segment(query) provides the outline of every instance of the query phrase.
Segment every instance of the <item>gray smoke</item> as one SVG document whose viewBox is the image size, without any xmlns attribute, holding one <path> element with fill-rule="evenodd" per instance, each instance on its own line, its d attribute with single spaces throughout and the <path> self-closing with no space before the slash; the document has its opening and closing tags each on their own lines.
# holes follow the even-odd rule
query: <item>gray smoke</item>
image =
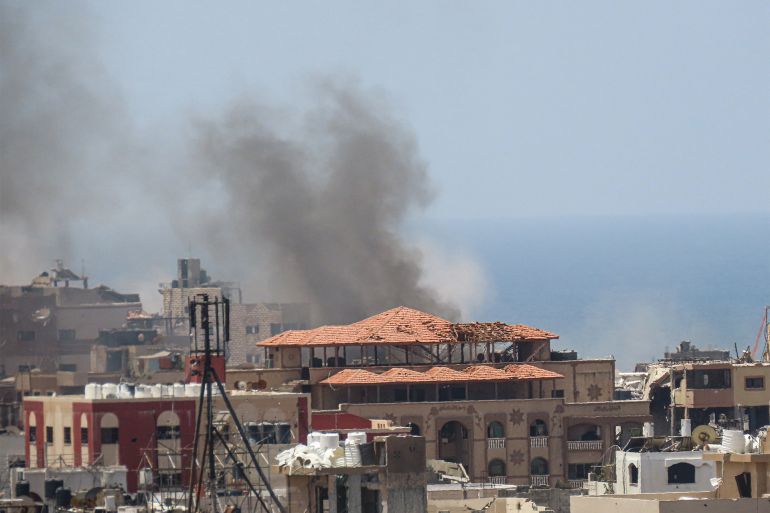
<svg viewBox="0 0 770 513">
<path fill-rule="evenodd" d="M 401 234 L 406 214 L 429 203 L 431 192 L 425 163 L 420 160 L 413 135 L 390 114 L 387 103 L 375 95 L 362 93 L 356 85 L 325 82 L 316 88 L 317 105 L 302 116 L 275 112 L 246 101 L 239 102 L 217 122 L 199 122 L 198 158 L 202 169 L 227 195 L 227 214 L 208 226 L 208 233 L 217 234 L 220 258 L 244 258 L 252 263 L 252 274 L 268 273 L 249 282 L 268 286 L 270 295 L 308 300 L 320 309 L 322 323 L 345 323 L 402 304 L 457 319 L 459 309 L 438 299 L 438 294 L 424 283 L 420 252 L 406 244 Z"/>
<path fill-rule="evenodd" d="M 65 5 L 46 4 L 34 9 L 22 4 L 0 3 L 0 232 L 3 241 L 0 253 L 0 280 L 5 282 L 28 279 L 41 271 L 40 262 L 51 265 L 54 258 L 70 256 L 73 222 L 92 210 L 105 195 L 93 195 L 100 182 L 94 163 L 109 145 L 109 134 L 113 133 L 115 116 L 99 68 L 92 65 L 96 60 L 82 57 L 88 53 L 87 28 Z"/>
</svg>

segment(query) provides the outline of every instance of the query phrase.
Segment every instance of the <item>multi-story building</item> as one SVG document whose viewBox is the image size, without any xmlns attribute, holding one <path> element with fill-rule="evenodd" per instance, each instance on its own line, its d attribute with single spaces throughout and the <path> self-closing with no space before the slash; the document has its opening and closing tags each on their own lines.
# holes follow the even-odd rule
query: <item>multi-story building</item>
<svg viewBox="0 0 770 513">
<path fill-rule="evenodd" d="M 741 429 L 754 431 L 770 423 L 767 387 L 770 382 L 770 362 L 711 361 L 652 366 L 647 380 L 645 393 L 652 401 L 652 412 L 656 419 L 656 432 L 663 433 L 669 429 L 673 420 L 673 433 L 677 433 L 682 419 L 689 419 L 690 426 L 731 422 Z"/>
<path fill-rule="evenodd" d="M 0 371 L 13 376 L 20 366 L 30 366 L 53 372 L 60 364 L 75 365 L 79 371 L 88 372 L 90 364 L 90 348 L 97 338 L 100 330 L 122 327 L 129 312 L 142 309 L 138 294 L 122 294 L 104 286 L 88 288 L 87 278 L 82 278 L 60 264 L 56 268 L 37 277 L 27 286 L 0 286 Z M 82 282 L 82 288 L 73 286 L 76 281 Z"/>
<path fill-rule="evenodd" d="M 262 353 L 256 349 L 256 343 L 287 330 L 300 330 L 312 327 L 311 312 L 310 305 L 305 303 L 255 303 L 251 304 L 236 304 L 231 306 L 231 319 L 230 333 L 231 337 L 228 348 L 228 364 L 232 366 L 244 363 L 262 364 Z"/>
<path fill-rule="evenodd" d="M 81 395 L 26 397 L 24 401 L 26 464 L 28 468 L 86 466 L 112 467 L 122 465 L 128 469 L 127 492 L 137 492 L 141 469 L 150 469 L 157 486 L 182 487 L 188 485 L 197 409 L 197 394 L 181 393 L 164 393 L 157 397 L 138 397 L 123 393 L 106 393 L 107 387 L 121 391 L 117 385 L 103 385 L 106 397 L 88 397 Z M 265 455 L 268 459 L 274 456 L 280 446 L 305 440 L 310 419 L 309 398 L 305 394 L 253 391 L 229 391 L 230 398 L 239 420 L 251 430 L 252 426 L 261 433 L 267 433 Z M 231 417 L 223 413 L 215 418 L 221 433 L 236 433 Z M 224 411 L 225 407 L 220 396 L 215 397 L 215 407 Z M 175 385 L 173 391 L 184 390 L 185 386 Z"/>
<path fill-rule="evenodd" d="M 428 457 L 463 463 L 472 479 L 497 483 L 553 485 L 559 482 L 579 487 L 592 466 L 600 463 L 607 449 L 649 420 L 649 401 L 614 401 L 614 359 L 577 360 L 574 352 L 552 351 L 551 342 L 559 336 L 530 326 L 499 323 L 453 323 L 436 316 L 401 306 L 346 326 L 324 326 L 309 330 L 290 330 L 258 343 L 269 365 L 259 373 L 261 382 L 293 384 L 311 392 L 314 410 L 336 410 L 371 419 L 389 419 L 425 437 Z"/>
</svg>

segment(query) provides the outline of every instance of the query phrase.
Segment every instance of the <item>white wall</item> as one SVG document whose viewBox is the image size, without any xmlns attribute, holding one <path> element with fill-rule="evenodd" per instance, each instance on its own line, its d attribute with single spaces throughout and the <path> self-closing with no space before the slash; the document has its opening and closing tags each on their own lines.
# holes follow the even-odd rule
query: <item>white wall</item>
<svg viewBox="0 0 770 513">
<path fill-rule="evenodd" d="M 713 489 L 710 482 L 711 478 L 715 477 L 715 467 L 714 462 L 702 460 L 702 452 L 698 451 L 674 452 L 655 452 L 637 453 L 616 451 L 616 477 L 615 494 L 660 493 L 698 491 L 709 491 Z M 668 484 L 668 466 L 680 462 L 686 462 L 695 466 L 695 484 Z M 630 485 L 630 474 L 628 468 L 632 463 L 638 467 L 638 485 Z"/>
</svg>

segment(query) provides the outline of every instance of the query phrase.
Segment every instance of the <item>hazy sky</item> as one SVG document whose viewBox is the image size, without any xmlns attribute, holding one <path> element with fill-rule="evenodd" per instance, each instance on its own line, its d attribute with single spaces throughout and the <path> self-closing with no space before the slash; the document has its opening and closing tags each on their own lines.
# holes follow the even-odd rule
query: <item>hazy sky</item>
<svg viewBox="0 0 770 513">
<path fill-rule="evenodd" d="M 404 122 L 412 127 L 440 193 L 429 214 L 444 217 L 509 217 L 574 214 L 769 212 L 770 112 L 770 2 L 710 2 L 700 1 L 595 2 L 283 2 L 93 2 L 90 6 L 100 53 L 109 74 L 117 83 L 136 122 L 173 131 L 180 113 L 206 112 L 240 94 L 254 94 L 292 104 L 306 96 L 307 78 L 330 74 L 351 77 L 390 96 Z"/>
</svg>

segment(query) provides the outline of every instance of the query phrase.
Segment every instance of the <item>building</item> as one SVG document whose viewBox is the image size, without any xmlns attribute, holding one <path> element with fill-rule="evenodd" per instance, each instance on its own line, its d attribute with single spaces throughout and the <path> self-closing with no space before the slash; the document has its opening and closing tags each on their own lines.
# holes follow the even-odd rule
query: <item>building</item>
<svg viewBox="0 0 770 513">
<path fill-rule="evenodd" d="M 730 361 L 730 350 L 712 349 L 703 350 L 698 348 L 690 341 L 682 341 L 678 346 L 674 352 L 665 351 L 663 360 L 676 362 L 687 361 L 691 362 L 696 361 Z"/>
<path fill-rule="evenodd" d="M 371 461 L 364 460 L 362 451 L 360 464 L 348 465 L 346 457 L 343 465 L 323 466 L 306 463 L 302 457 L 286 464 L 276 466 L 275 471 L 285 475 L 287 480 L 287 492 L 286 503 L 288 512 L 327 513 L 377 513 L 382 512 L 423 513 L 427 510 L 425 441 L 421 436 L 380 436 L 370 444 Z"/>
<path fill-rule="evenodd" d="M 26 466 L 30 469 L 91 466 L 105 467 L 124 466 L 129 469 L 127 477 L 127 491 L 132 493 L 138 490 L 140 469 L 150 469 L 157 486 L 182 487 L 188 483 L 197 409 L 197 390 L 190 394 L 190 385 L 153 388 L 152 397 L 143 397 L 150 392 L 132 394 L 127 386 L 107 385 L 90 385 L 90 396 L 76 395 L 26 397 L 24 401 Z M 302 394 L 254 391 L 231 391 L 230 398 L 241 422 L 253 426 L 252 432 L 266 433 L 267 444 L 285 444 L 305 440 L 310 419 L 307 396 Z M 223 413 L 217 417 L 222 432 L 236 432 L 229 415 Z M 217 396 L 215 405 L 224 410 L 221 398 Z M 266 447 L 266 458 L 275 452 Z"/>
<path fill-rule="evenodd" d="M 654 417 L 656 434 L 677 434 L 681 419 L 689 419 L 693 427 L 708 424 L 725 426 L 731 423 L 743 430 L 754 431 L 770 423 L 770 415 L 768 404 L 767 384 L 770 380 L 770 362 L 714 361 L 655 365 L 650 368 L 645 385 L 644 397 L 651 400 L 651 413 Z"/>
<path fill-rule="evenodd" d="M 55 371 L 59 364 L 74 365 L 81 371 L 88 372 L 90 365 L 90 348 L 99 335 L 99 330 L 123 327 L 129 312 L 142 309 L 138 294 L 121 294 L 105 286 L 89 288 L 87 278 L 76 275 L 59 261 L 57 267 L 36 277 L 29 286 L 0 286 L 0 344 L 3 348 L 3 353 L 0 357 L 0 370 L 3 374 L 14 375 L 21 366 L 35 367 L 48 371 Z M 82 282 L 82 287 L 75 287 L 73 282 Z"/>
<path fill-rule="evenodd" d="M 649 420 L 649 401 L 614 401 L 614 359 L 577 360 L 574 353 L 554 351 L 550 343 L 559 336 L 530 326 L 495 323 L 452 323 L 439 317 L 405 307 L 399 307 L 346 326 L 324 326 L 309 330 L 290 330 L 258 343 L 269 365 L 260 371 L 261 381 L 311 392 L 314 411 L 339 411 L 369 419 L 384 419 L 412 429 L 413 434 L 425 436 L 427 457 L 462 463 L 474 481 L 517 484 L 581 486 L 592 466 L 601 462 L 605 450 Z"/>
<path fill-rule="evenodd" d="M 600 478 L 587 481 L 584 486 L 590 495 L 616 494 L 629 495 L 636 494 L 713 491 L 714 487 L 711 481 L 716 476 L 714 463 L 703 458 L 704 453 L 701 447 L 696 446 L 690 436 L 683 437 L 632 437 L 622 450 L 614 451 L 614 464 L 597 469 L 593 472 Z"/>
<path fill-rule="evenodd" d="M 310 305 L 305 303 L 255 303 L 251 304 L 231 304 L 230 335 L 228 365 L 233 366 L 246 363 L 264 365 L 261 352 L 257 351 L 256 343 L 288 330 L 302 330 L 313 326 Z"/>
</svg>

